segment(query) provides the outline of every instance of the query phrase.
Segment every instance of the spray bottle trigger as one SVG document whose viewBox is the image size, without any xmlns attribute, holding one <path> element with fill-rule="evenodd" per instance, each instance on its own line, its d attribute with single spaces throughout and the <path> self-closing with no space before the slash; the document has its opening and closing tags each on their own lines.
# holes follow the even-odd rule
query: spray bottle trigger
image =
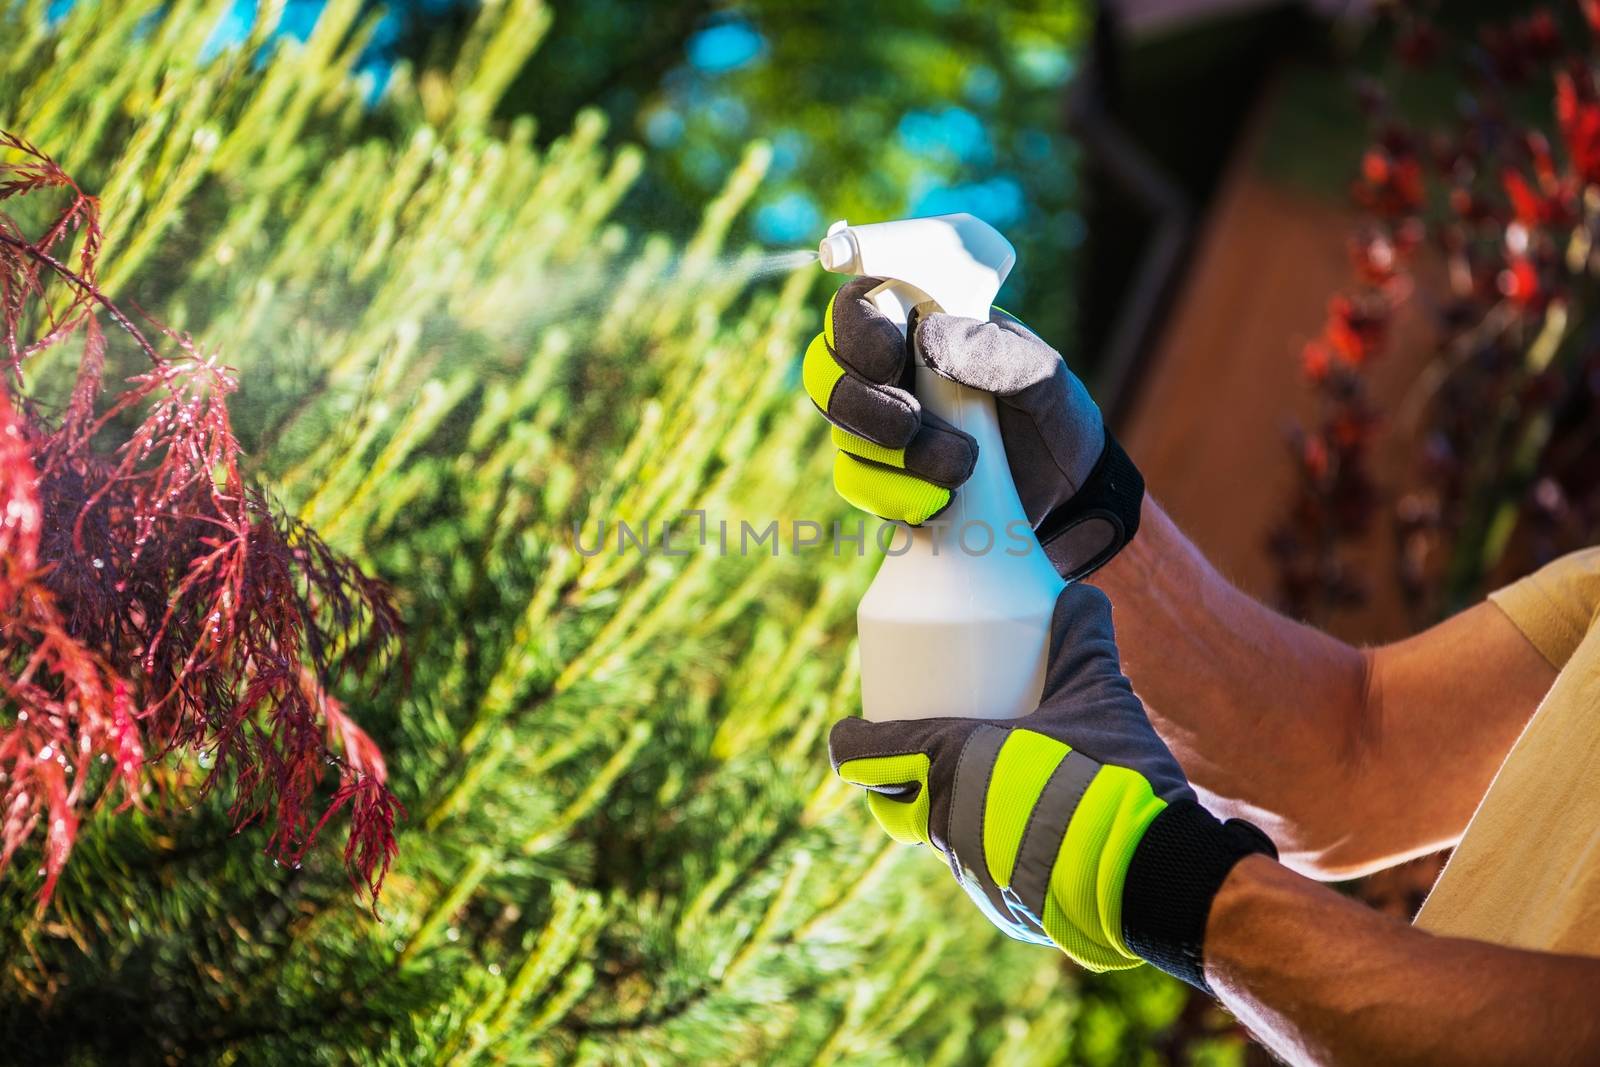
<svg viewBox="0 0 1600 1067">
<path fill-rule="evenodd" d="M 907 329 L 910 313 L 916 302 L 910 294 L 904 291 L 903 283 L 887 281 L 867 292 L 866 298 L 905 335 Z"/>
</svg>

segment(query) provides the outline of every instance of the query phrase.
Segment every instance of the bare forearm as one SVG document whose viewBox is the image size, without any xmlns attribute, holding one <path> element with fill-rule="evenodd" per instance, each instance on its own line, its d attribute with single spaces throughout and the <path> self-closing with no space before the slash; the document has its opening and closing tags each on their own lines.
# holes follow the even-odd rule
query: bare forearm
<svg viewBox="0 0 1600 1067">
<path fill-rule="evenodd" d="M 1262 857 L 1249 857 L 1237 865 L 1214 902 L 1206 934 L 1206 974 L 1217 995 L 1262 1041 L 1291 1062 L 1321 1064 L 1449 1064 L 1456 1065 L 1593 1063 L 1600 1059 L 1600 1013 L 1595 1012 L 1594 991 L 1600 988 L 1600 960 L 1535 953 L 1465 940 L 1433 937 L 1365 908 Z"/>
<path fill-rule="evenodd" d="M 1352 752 L 1361 745 L 1366 691 L 1365 661 L 1359 650 L 1278 614 L 1243 593 L 1220 575 L 1151 499 L 1146 498 L 1139 535 L 1092 579 L 1110 595 L 1125 669 L 1159 730 L 1213 810 L 1255 821 L 1275 839 L 1287 863 L 1305 867 L 1336 833 L 1322 824 L 1333 802 L 1347 793 Z"/>
<path fill-rule="evenodd" d="M 1254 821 L 1273 837 L 1287 866 L 1318 877 L 1349 877 L 1451 844 L 1460 837 L 1497 768 L 1554 678 L 1554 670 L 1495 605 L 1484 602 L 1404 642 L 1362 651 L 1271 610 L 1238 590 L 1215 570 L 1152 500 L 1146 500 L 1138 536 L 1094 577 L 1113 600 L 1125 670 L 1149 708 L 1152 719 L 1213 811 Z"/>
</svg>

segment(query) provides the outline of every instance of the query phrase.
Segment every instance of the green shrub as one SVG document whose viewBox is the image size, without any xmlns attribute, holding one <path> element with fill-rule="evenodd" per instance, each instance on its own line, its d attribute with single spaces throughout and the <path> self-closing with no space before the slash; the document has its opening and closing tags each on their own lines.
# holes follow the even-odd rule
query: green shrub
<svg viewBox="0 0 1600 1067">
<path fill-rule="evenodd" d="M 359 0 L 331 0 L 308 42 L 273 40 L 270 9 L 244 44 L 208 56 L 206 45 L 231 0 L 130 0 L 76 4 L 52 24 L 43 1 L 0 6 L 0 125 L 26 134 L 104 198 L 106 287 L 214 347 L 241 373 L 238 424 L 257 477 L 284 503 L 397 587 L 413 658 L 411 682 L 340 693 L 383 747 L 409 818 L 374 922 L 326 846 L 294 870 L 272 866 L 253 827 L 237 835 L 211 802 L 164 815 L 103 813 L 87 823 L 47 915 L 34 921 L 26 878 L 0 884 L 0 1031 L 12 1036 L 0 1057 L 24 1061 L 416 1062 L 473 1060 L 620 1062 L 1119 1062 L 1170 1022 L 1180 1002 L 1154 973 L 1092 983 L 1066 973 L 1053 954 L 1000 942 L 930 858 L 888 845 L 825 766 L 826 724 L 855 710 L 853 610 L 874 565 L 846 550 L 722 555 L 711 547 L 681 555 L 577 551 L 572 530 L 677 519 L 677 543 L 693 542 L 692 508 L 732 523 L 848 518 L 828 486 L 829 451 L 796 383 L 798 350 L 815 325 L 816 271 L 749 284 L 720 246 L 769 158 L 756 143 L 684 243 L 632 231 L 612 216 L 645 159 L 635 147 L 604 148 L 602 120 L 590 112 L 544 148 L 525 122 L 498 129 L 488 116 L 548 21 L 534 0 L 487 4 L 455 71 L 397 71 L 379 106 L 350 72 L 369 25 Z"/>
</svg>

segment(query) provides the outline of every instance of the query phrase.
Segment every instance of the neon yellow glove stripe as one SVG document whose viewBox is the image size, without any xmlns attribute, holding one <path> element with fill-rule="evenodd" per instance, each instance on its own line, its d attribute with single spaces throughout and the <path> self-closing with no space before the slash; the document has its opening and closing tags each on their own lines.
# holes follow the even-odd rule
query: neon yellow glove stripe
<svg viewBox="0 0 1600 1067">
<path fill-rule="evenodd" d="M 832 429 L 832 438 L 834 445 L 842 451 L 887 466 L 903 469 L 905 464 L 905 450 L 884 447 L 834 425 Z"/>
<path fill-rule="evenodd" d="M 827 347 L 831 351 L 836 350 L 834 331 L 834 312 L 838 289 L 830 297 L 825 311 L 822 336 Z"/>
<path fill-rule="evenodd" d="M 856 786 L 871 787 L 915 782 L 920 786 L 916 798 L 909 802 L 874 792 L 868 792 L 868 808 L 885 832 L 896 841 L 907 844 L 923 843 L 932 847 L 928 826 L 929 818 L 929 796 L 927 783 L 930 761 L 925 753 L 911 753 L 894 756 L 862 758 L 848 761 L 840 765 L 838 772 L 841 779 Z"/>
<path fill-rule="evenodd" d="M 990 876 L 996 886 L 1010 886 L 1018 850 L 1030 817 L 1051 775 L 1070 750 L 1065 743 L 1031 730 L 1013 730 L 1001 747 L 993 768 L 991 782 L 1005 782 L 1004 789 L 989 789 L 986 794 L 983 827 L 983 847 Z"/>
<path fill-rule="evenodd" d="M 826 412 L 833 390 L 845 372 L 828 349 L 822 336 L 818 335 L 809 345 L 804 355 L 802 367 L 802 379 L 805 390 L 819 409 Z"/>
<path fill-rule="evenodd" d="M 1119 969 L 1138 965 L 1140 959 L 1128 950 L 1122 935 L 1121 910 L 1123 883 L 1132 855 L 1150 822 L 1168 805 L 1154 794 L 1148 780 L 1133 770 L 1107 765 L 1098 772 L 1075 810 L 1059 850 L 1043 917 L 1046 933 L 1070 956 L 1090 970 Z"/>
<path fill-rule="evenodd" d="M 901 471 L 867 462 L 842 451 L 835 454 L 834 481 L 836 491 L 847 501 L 857 507 L 886 519 L 917 525 L 926 521 L 947 506 L 951 498 L 951 491 Z"/>
</svg>

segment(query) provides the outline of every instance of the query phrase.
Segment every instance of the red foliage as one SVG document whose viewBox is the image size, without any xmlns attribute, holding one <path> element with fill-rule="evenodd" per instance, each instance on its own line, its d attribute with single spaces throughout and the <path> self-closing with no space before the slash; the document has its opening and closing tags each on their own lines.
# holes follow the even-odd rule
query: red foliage
<svg viewBox="0 0 1600 1067">
<path fill-rule="evenodd" d="M 1421 209 L 1424 193 L 1422 165 L 1411 144 L 1395 131 L 1382 143 L 1369 148 L 1362 161 L 1361 176 L 1354 189 L 1354 195 L 1358 203 L 1380 216 L 1403 216 Z"/>
<path fill-rule="evenodd" d="M 1288 516 L 1273 532 L 1269 545 L 1279 566 L 1280 596 L 1290 610 L 1307 617 L 1361 600 L 1367 587 L 1334 550 L 1340 542 L 1359 536 L 1367 529 L 1377 494 L 1365 466 L 1371 439 L 1380 423 L 1367 398 L 1363 370 L 1382 349 L 1393 313 L 1409 292 L 1408 281 L 1400 271 L 1415 242 L 1410 233 L 1395 235 L 1375 229 L 1351 243 L 1351 259 L 1361 285 L 1331 299 L 1322 332 L 1302 348 L 1302 371 L 1317 397 L 1320 415 L 1314 427 L 1296 429 L 1289 442 L 1297 474 L 1297 492 Z"/>
<path fill-rule="evenodd" d="M 1584 183 L 1600 182 L 1600 102 L 1597 98 L 1594 71 L 1580 67 L 1576 70 L 1562 71 L 1555 75 L 1555 113 L 1560 134 L 1575 173 Z"/>
<path fill-rule="evenodd" d="M 237 385 L 231 373 L 191 341 L 140 315 L 142 326 L 99 291 L 95 271 L 102 243 L 95 203 L 47 156 L 19 138 L 1 132 L 0 202 L 22 197 L 66 199 L 39 234 L 27 236 L 13 216 L 0 211 L 0 322 L 9 359 L 9 379 L 0 386 L 0 680 L 12 718 L 0 718 L 0 872 L 44 824 L 40 908 L 48 902 L 86 811 L 112 798 L 138 805 L 150 790 L 150 759 L 181 749 L 213 762 L 201 789 L 228 791 L 235 823 L 271 822 L 270 854 L 297 864 L 335 811 L 351 809 L 347 867 L 374 900 L 395 852 L 394 821 L 399 812 L 379 750 L 324 690 L 324 680 L 380 668 L 392 658 L 400 623 L 389 591 L 246 483 L 226 401 Z M 75 385 L 58 415 L 28 391 L 24 371 L 39 352 L 80 344 Z M 148 366 L 116 390 L 104 385 L 108 342 L 101 319 L 111 320 Z M 316 818 L 317 791 L 331 766 L 339 782 Z"/>
<path fill-rule="evenodd" d="M 1543 9 L 1485 29 L 1467 52 L 1463 79 L 1476 87 L 1456 128 L 1421 137 L 1394 116 L 1382 87 L 1365 86 L 1361 99 L 1378 132 L 1363 159 L 1352 197 L 1373 216 L 1352 248 L 1356 287 L 1332 300 L 1322 333 L 1302 348 L 1302 370 L 1319 401 L 1320 418 L 1289 441 L 1298 475 L 1295 497 L 1272 538 L 1284 602 L 1300 614 L 1317 615 L 1362 597 L 1363 583 L 1352 578 L 1341 547 L 1369 529 L 1381 498 L 1365 468 L 1377 419 L 1367 397 L 1366 370 L 1385 343 L 1385 326 L 1411 289 L 1406 270 L 1413 250 L 1429 239 L 1447 267 L 1448 293 L 1430 294 L 1438 323 L 1438 356 L 1421 432 L 1422 454 L 1414 487 L 1393 500 L 1392 524 L 1399 550 L 1399 583 L 1423 617 L 1462 601 L 1489 569 L 1500 567 L 1509 576 L 1600 534 L 1600 464 L 1593 462 L 1593 427 L 1600 416 L 1600 336 L 1587 324 L 1595 312 L 1593 280 L 1600 272 L 1600 27 L 1600 2 L 1580 6 L 1590 32 Z M 1396 53 L 1403 64 L 1430 63 L 1442 47 L 1420 3 L 1393 4 Z M 1519 125 L 1505 90 L 1544 79 L 1551 88 L 1550 131 Z M 1516 564 L 1501 562 L 1511 536 L 1522 538 L 1523 556 Z M 1506 501 L 1516 505 L 1511 535 L 1504 522 Z"/>
</svg>

